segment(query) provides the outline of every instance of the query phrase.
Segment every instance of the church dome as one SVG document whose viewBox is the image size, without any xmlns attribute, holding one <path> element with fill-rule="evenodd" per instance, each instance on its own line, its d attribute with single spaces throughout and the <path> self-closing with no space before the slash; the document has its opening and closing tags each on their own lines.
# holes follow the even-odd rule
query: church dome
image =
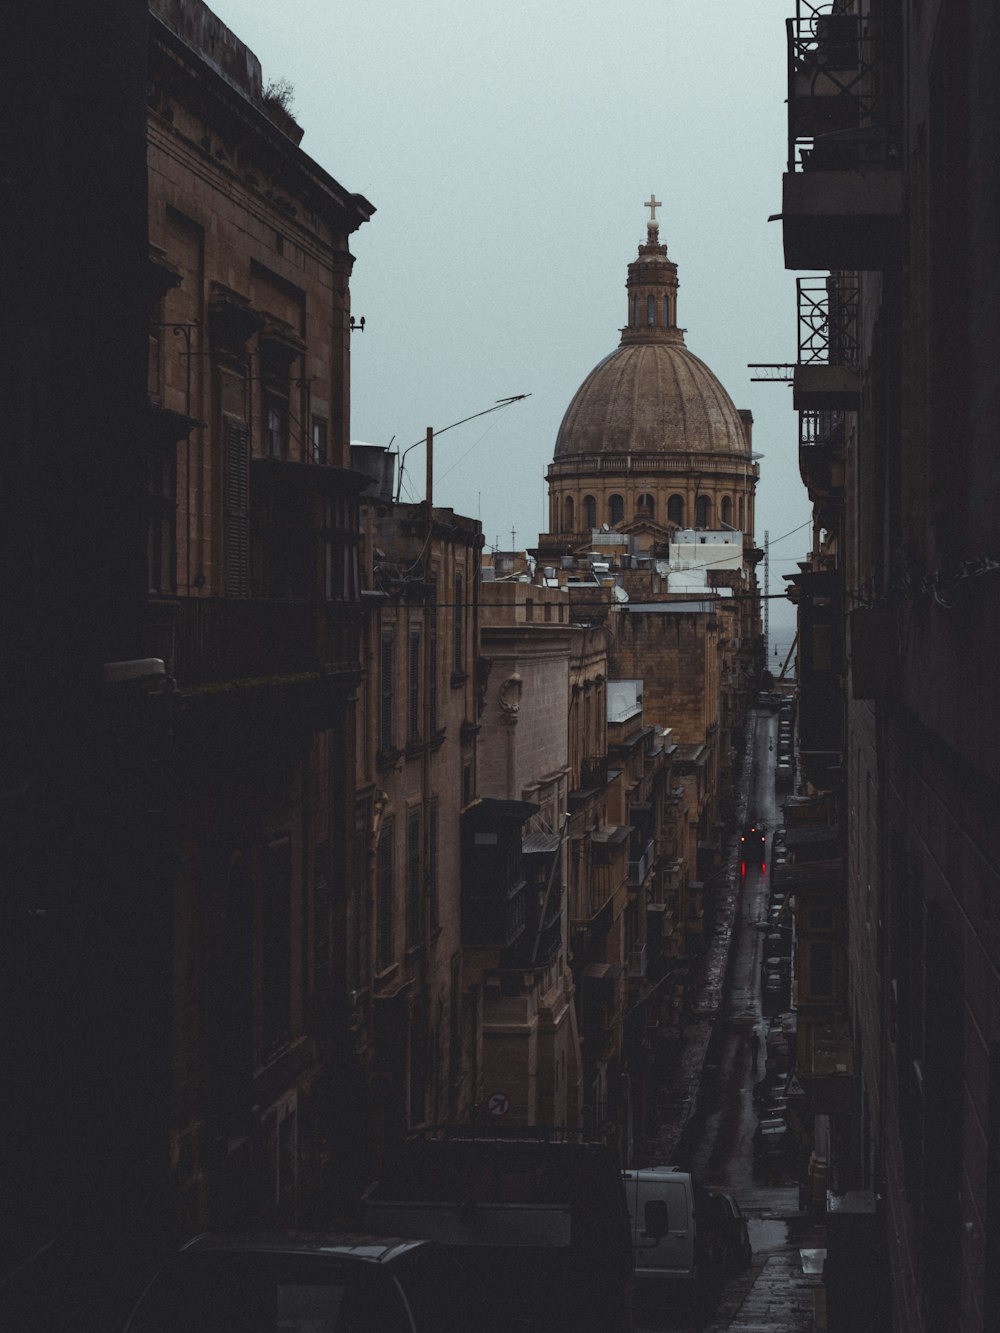
<svg viewBox="0 0 1000 1333">
<path fill-rule="evenodd" d="M 729 395 L 710 369 L 684 346 L 684 330 L 677 326 L 677 267 L 660 241 L 655 211 L 659 204 L 654 195 L 646 205 L 652 210 L 645 242 L 628 268 L 628 323 L 621 331 L 621 345 L 591 371 L 571 401 L 558 432 L 554 460 L 611 454 L 712 454 L 750 458 L 749 434 Z"/>
<path fill-rule="evenodd" d="M 621 346 L 599 363 L 584 380 L 566 411 L 557 436 L 555 459 L 584 455 L 640 453 L 714 453 L 749 457 L 749 446 L 743 422 L 728 393 L 709 368 L 680 341 L 626 341 L 627 329 Z"/>
</svg>

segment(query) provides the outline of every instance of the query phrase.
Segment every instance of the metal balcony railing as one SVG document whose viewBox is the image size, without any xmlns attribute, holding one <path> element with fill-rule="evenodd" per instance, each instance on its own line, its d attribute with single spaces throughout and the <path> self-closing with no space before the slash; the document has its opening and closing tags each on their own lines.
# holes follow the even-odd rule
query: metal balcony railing
<svg viewBox="0 0 1000 1333">
<path fill-rule="evenodd" d="M 885 76 L 882 63 L 884 27 L 867 15 L 832 12 L 832 0 L 797 0 L 796 17 L 786 20 L 788 51 L 788 170 L 842 170 L 887 164 Z"/>
<path fill-rule="evenodd" d="M 845 412 L 833 410 L 809 410 L 799 412 L 799 439 L 800 449 L 827 446 L 835 446 L 843 443 L 845 426 Z"/>
<path fill-rule="evenodd" d="M 856 367 L 858 359 L 858 312 L 859 290 L 857 280 L 836 274 L 798 278 L 797 284 L 798 328 L 798 365 L 817 364 Z"/>
</svg>

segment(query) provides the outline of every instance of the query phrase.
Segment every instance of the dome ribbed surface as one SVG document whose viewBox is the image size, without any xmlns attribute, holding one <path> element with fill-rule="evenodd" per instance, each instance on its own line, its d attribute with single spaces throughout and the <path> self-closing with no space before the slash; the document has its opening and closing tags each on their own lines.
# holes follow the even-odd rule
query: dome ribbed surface
<svg viewBox="0 0 1000 1333">
<path fill-rule="evenodd" d="M 680 342 L 622 345 L 597 365 L 585 379 L 567 409 L 557 436 L 554 458 L 584 455 L 661 452 L 668 453 L 706 452 L 750 456 L 742 421 L 729 395 L 710 369 Z"/>
</svg>

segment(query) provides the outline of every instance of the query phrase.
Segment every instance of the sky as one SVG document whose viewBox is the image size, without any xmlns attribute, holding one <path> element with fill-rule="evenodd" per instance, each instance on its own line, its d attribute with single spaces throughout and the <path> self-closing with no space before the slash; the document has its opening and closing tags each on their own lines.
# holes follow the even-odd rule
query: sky
<svg viewBox="0 0 1000 1333">
<path fill-rule="evenodd" d="M 345 187 L 368 198 L 378 211 L 353 237 L 352 310 L 366 325 L 352 340 L 352 438 L 404 450 L 435 429 L 434 503 L 482 520 L 487 546 L 524 549 L 548 528 L 545 475 L 562 417 L 582 379 L 616 346 L 626 317 L 625 270 L 645 236 L 645 199 L 657 195 L 661 238 L 679 269 L 678 319 L 690 350 L 710 366 L 739 408 L 751 409 L 761 474 L 757 495 L 757 544 L 771 535 L 770 590 L 779 593 L 808 547 L 810 507 L 797 468 L 797 421 L 786 384 L 751 382 L 747 363 L 795 361 L 795 275 L 783 269 L 779 212 L 785 143 L 785 27 L 792 0 L 517 0 L 491 6 L 469 0 L 213 0 L 212 9 L 261 60 L 265 82 L 287 79 L 294 88 L 292 110 L 305 132 L 301 147 Z M 402 497 L 424 498 L 424 445 L 406 457 Z M 774 636 L 795 621 L 790 603 L 770 602 Z M 531 397 L 447 431 L 443 428 L 519 393 Z"/>
</svg>

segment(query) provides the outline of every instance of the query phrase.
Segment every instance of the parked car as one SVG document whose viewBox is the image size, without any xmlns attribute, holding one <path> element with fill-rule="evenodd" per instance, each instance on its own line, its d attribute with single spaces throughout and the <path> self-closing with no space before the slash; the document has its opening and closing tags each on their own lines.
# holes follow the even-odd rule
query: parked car
<svg viewBox="0 0 1000 1333">
<path fill-rule="evenodd" d="M 791 931 L 786 929 L 771 929 L 764 935 L 764 952 L 766 957 L 780 956 L 786 959 L 790 957 L 791 949 Z"/>
<path fill-rule="evenodd" d="M 126 1324 L 126 1333 L 303 1333 L 368 1333 L 376 1329 L 389 1333 L 462 1333 L 467 1328 L 461 1279 L 438 1247 L 427 1241 L 325 1233 L 295 1234 L 200 1235 L 186 1243 L 151 1279 Z"/>
<path fill-rule="evenodd" d="M 780 972 L 767 972 L 764 977 L 762 992 L 763 1011 L 768 1014 L 776 1012 L 783 1005 L 788 1003 L 789 985 L 787 978 Z"/>
<path fill-rule="evenodd" d="M 768 1117 L 759 1121 L 754 1138 L 754 1167 L 757 1174 L 765 1179 L 776 1182 L 781 1178 L 786 1164 L 789 1138 L 786 1124 L 783 1117 Z"/>
<path fill-rule="evenodd" d="M 752 1250 L 746 1220 L 735 1198 L 729 1192 L 713 1187 L 707 1187 L 707 1199 L 706 1214 L 721 1240 L 722 1248 L 722 1264 L 724 1275 L 728 1277 L 745 1270 L 752 1262 Z"/>
<path fill-rule="evenodd" d="M 690 1173 L 662 1167 L 625 1170 L 624 1175 L 634 1246 L 637 1302 L 661 1310 L 680 1299 L 704 1311 L 724 1277 L 724 1241 L 706 1191 Z"/>
<path fill-rule="evenodd" d="M 382 1233 L 434 1239 L 454 1257 L 468 1277 L 470 1289 L 469 1329 L 480 1333 L 516 1329 L 549 1329 L 560 1324 L 594 1333 L 616 1333 L 630 1328 L 633 1279 L 632 1239 L 624 1185 L 616 1155 L 605 1143 L 573 1142 L 540 1129 L 508 1134 L 465 1125 L 404 1141 L 389 1153 L 379 1178 L 363 1196 L 364 1224 Z"/>
</svg>

